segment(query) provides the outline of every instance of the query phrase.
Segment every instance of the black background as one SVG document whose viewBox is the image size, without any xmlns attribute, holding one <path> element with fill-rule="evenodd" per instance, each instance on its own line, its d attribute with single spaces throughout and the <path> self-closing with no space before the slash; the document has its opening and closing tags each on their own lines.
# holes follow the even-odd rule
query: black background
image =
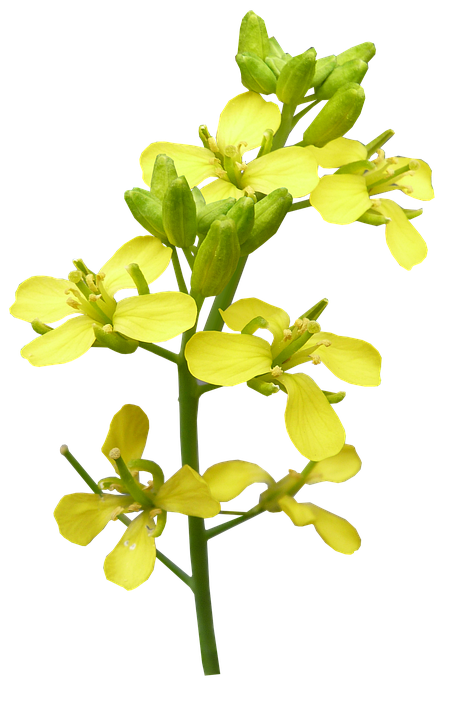
<svg viewBox="0 0 473 720">
<path fill-rule="evenodd" d="M 285 307 L 294 318 L 324 294 L 332 301 L 322 320 L 325 328 L 370 339 L 385 356 L 384 383 L 380 389 L 352 389 L 339 411 L 364 461 L 364 471 L 348 485 L 305 490 L 299 498 L 315 500 L 351 519 L 366 540 L 362 551 L 352 558 L 341 558 L 324 546 L 310 528 L 296 530 L 284 516 L 262 517 L 211 542 L 212 578 L 224 677 L 255 675 L 312 645 L 316 658 L 318 625 L 331 626 L 335 640 L 351 642 L 355 617 L 367 622 L 398 598 L 401 615 L 405 612 L 406 565 L 411 563 L 411 548 L 422 556 L 422 537 L 409 518 L 421 511 L 416 489 L 423 476 L 424 449 L 432 419 L 420 397 L 426 371 L 432 372 L 430 332 L 440 251 L 434 242 L 438 211 L 434 203 L 417 223 L 432 247 L 432 258 L 409 274 L 400 269 L 389 256 L 380 230 L 359 226 L 336 228 L 324 225 L 313 210 L 289 216 L 279 235 L 249 260 L 239 295 L 256 295 Z M 191 12 L 186 20 L 177 10 L 164 19 L 157 10 L 143 8 L 118 25 L 79 20 L 81 34 L 54 35 L 38 46 L 38 63 L 32 63 L 26 81 L 32 94 L 30 130 L 19 159 L 23 168 L 34 166 L 34 183 L 27 182 L 40 204 L 26 231 L 27 241 L 14 246 L 13 285 L 35 272 L 65 275 L 71 256 L 80 255 L 96 269 L 121 242 L 141 231 L 128 215 L 121 196 L 127 187 L 141 182 L 136 160 L 140 150 L 153 139 L 196 140 L 196 124 L 206 121 L 212 129 L 225 100 L 241 90 L 232 57 L 241 7 L 219 13 Z M 160 565 L 148 584 L 131 595 L 103 581 L 100 562 L 122 531 L 119 525 L 110 526 L 87 550 L 77 549 L 59 538 L 49 512 L 63 492 L 84 487 L 56 450 L 65 441 L 96 479 L 109 471 L 98 450 L 111 415 L 126 400 L 139 403 L 149 412 L 153 425 L 147 456 L 156 458 L 170 475 L 178 466 L 174 367 L 142 352 L 127 358 L 96 350 L 68 367 L 32 370 L 15 352 L 31 336 L 28 326 L 9 319 L 8 357 L 19 400 L 11 408 L 18 458 L 31 458 L 26 479 L 35 490 L 34 532 L 29 535 L 30 585 L 47 591 L 58 648 L 72 632 L 80 648 L 93 621 L 107 620 L 106 645 L 118 636 L 157 642 L 150 646 L 158 673 L 168 674 L 168 658 L 177 657 L 181 678 L 199 679 L 191 595 Z M 367 141 L 390 125 L 399 133 L 388 145 L 388 152 L 422 156 L 436 166 L 436 146 L 427 129 L 433 91 L 430 41 L 423 36 L 405 47 L 398 33 L 387 37 L 378 21 L 352 19 L 341 28 L 306 16 L 282 17 L 268 6 L 258 8 L 288 51 L 296 53 L 314 43 L 324 55 L 366 38 L 376 42 L 380 51 L 365 82 L 369 98 L 365 112 L 351 136 Z M 265 399 L 244 387 L 212 393 L 203 398 L 201 414 L 202 467 L 224 458 L 243 457 L 262 463 L 276 478 L 304 462 L 286 439 L 281 421 L 283 396 Z M 183 565 L 187 562 L 185 519 L 173 516 L 159 546 Z M 324 388 L 337 389 L 342 385 L 321 367 L 311 371 Z M 174 288 L 170 270 L 155 288 Z"/>
</svg>

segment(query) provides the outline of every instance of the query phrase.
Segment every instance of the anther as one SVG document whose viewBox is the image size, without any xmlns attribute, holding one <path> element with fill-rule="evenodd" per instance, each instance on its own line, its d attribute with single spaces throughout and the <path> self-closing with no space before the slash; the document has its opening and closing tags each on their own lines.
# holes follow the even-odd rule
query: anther
<svg viewBox="0 0 473 720">
<path fill-rule="evenodd" d="M 93 292 L 98 293 L 99 291 L 94 281 L 94 277 L 92 274 L 88 274 L 85 279 L 87 285 L 89 289 Z"/>
<path fill-rule="evenodd" d="M 158 515 L 162 514 L 162 509 L 160 508 L 155 508 L 149 512 L 149 517 L 152 518 L 156 517 Z"/>
<path fill-rule="evenodd" d="M 88 298 L 89 301 L 92 302 L 96 302 L 102 298 L 103 297 L 99 294 L 95 294 L 91 293 Z"/>
<path fill-rule="evenodd" d="M 381 205 L 381 200 L 377 198 L 371 200 L 372 206 L 374 208 L 379 208 Z"/>
<path fill-rule="evenodd" d="M 379 149 L 375 152 L 377 152 L 377 156 L 373 161 L 376 165 L 380 164 L 380 163 L 385 161 L 385 154 L 384 150 L 380 149 Z"/>
<path fill-rule="evenodd" d="M 105 278 L 105 273 L 101 272 L 100 272 L 96 274 L 96 277 L 97 281 L 103 281 Z"/>
<path fill-rule="evenodd" d="M 209 137 L 208 140 L 209 149 L 213 152 L 215 153 L 219 152 L 219 149 L 214 137 Z"/>
<path fill-rule="evenodd" d="M 121 457 L 121 453 L 119 448 L 112 448 L 109 452 L 109 458 L 113 460 L 119 459 Z"/>
<path fill-rule="evenodd" d="M 239 163 L 240 162 L 235 162 L 235 165 L 239 171 L 244 172 L 248 166 L 247 165 L 245 162 Z"/>
<path fill-rule="evenodd" d="M 244 194 L 249 197 L 251 197 L 255 202 L 256 200 L 256 195 L 254 190 L 251 186 L 247 185 L 243 190 Z"/>
<path fill-rule="evenodd" d="M 404 186 L 403 189 L 406 194 L 412 194 L 414 190 L 412 186 Z"/>
<path fill-rule="evenodd" d="M 329 341 L 325 339 L 318 342 L 315 347 L 325 346 L 326 347 L 330 347 L 332 343 Z"/>
<path fill-rule="evenodd" d="M 80 309 L 80 305 L 78 301 L 73 298 L 69 297 L 66 299 L 66 303 L 71 307 L 74 309 L 78 310 Z"/>
<path fill-rule="evenodd" d="M 136 512 L 140 510 L 142 506 L 138 503 L 134 503 L 127 508 L 127 512 Z"/>
<path fill-rule="evenodd" d="M 284 329 L 283 332 L 283 339 L 284 341 L 288 341 L 292 339 L 292 331 L 289 329 Z"/>
<path fill-rule="evenodd" d="M 312 358 L 312 363 L 315 365 L 317 365 L 321 363 L 321 359 L 319 355 L 315 353 L 313 353 L 308 356 Z"/>
<path fill-rule="evenodd" d="M 125 508 L 120 506 L 116 508 L 112 511 L 111 518 L 112 521 L 116 521 L 119 515 L 123 512 Z"/>
<path fill-rule="evenodd" d="M 283 373 L 284 372 L 280 366 L 276 366 L 272 369 L 271 374 L 274 378 L 281 376 Z"/>
<path fill-rule="evenodd" d="M 242 155 L 242 147 L 245 148 L 247 147 L 248 143 L 245 141 L 241 141 L 237 143 L 237 150 L 239 155 Z"/>
<path fill-rule="evenodd" d="M 216 168 L 215 173 L 215 174 L 219 179 L 223 179 L 228 181 L 228 177 L 227 172 L 220 168 Z"/>
</svg>

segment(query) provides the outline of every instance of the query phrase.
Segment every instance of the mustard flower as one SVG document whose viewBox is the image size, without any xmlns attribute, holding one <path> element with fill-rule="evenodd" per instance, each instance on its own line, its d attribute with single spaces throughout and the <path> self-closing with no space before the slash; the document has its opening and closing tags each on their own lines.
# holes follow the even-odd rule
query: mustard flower
<svg viewBox="0 0 473 720">
<path fill-rule="evenodd" d="M 30 322 L 39 321 L 43 323 L 58 321 L 73 313 L 78 315 L 35 339 L 22 349 L 21 353 L 34 367 L 65 363 L 80 357 L 92 346 L 96 339 L 94 325 L 107 332 L 115 332 L 136 341 L 151 342 L 161 342 L 172 338 L 191 327 L 195 322 L 197 310 L 194 300 L 188 295 L 174 291 L 139 295 L 115 301 L 114 295 L 118 290 L 137 288 L 126 267 L 132 263 L 137 263 L 147 283 L 151 283 L 162 274 L 170 262 L 172 249 L 163 245 L 159 239 L 151 236 L 140 236 L 124 244 L 105 264 L 97 274 L 90 272 L 81 261 L 75 264 L 81 268 L 70 273 L 68 280 L 45 276 L 35 276 L 23 282 L 16 291 L 16 299 L 9 312 L 15 317 Z"/>
<path fill-rule="evenodd" d="M 258 464 L 247 460 L 228 460 L 217 462 L 206 469 L 202 476 L 209 487 L 213 497 L 221 503 L 226 503 L 238 497 L 251 485 L 264 484 L 268 487 L 260 495 L 254 509 L 265 510 L 271 514 L 283 512 L 295 527 L 303 527 L 312 526 L 324 544 L 339 555 L 352 556 L 360 550 L 363 542 L 360 534 L 355 526 L 346 518 L 312 501 L 296 500 L 295 496 L 305 487 L 324 483 L 337 484 L 346 483 L 361 471 L 362 461 L 354 445 L 345 443 L 339 453 L 316 464 L 301 483 L 301 473 L 292 470 L 277 482 L 270 473 Z"/>
<path fill-rule="evenodd" d="M 287 147 L 262 155 L 247 163 L 243 159 L 243 154 L 260 146 L 263 142 L 265 131 L 276 132 L 281 122 L 281 112 L 275 103 L 265 101 L 258 93 L 246 92 L 229 101 L 220 116 L 216 138 L 210 137 L 206 140 L 207 148 L 166 142 L 154 142 L 145 149 L 140 158 L 144 182 L 150 186 L 155 158 L 159 154 L 165 154 L 173 159 L 178 175 L 185 175 L 190 186 L 194 186 L 211 177 L 218 178 L 201 189 L 207 203 L 230 197 L 240 198 L 245 194 L 252 195 L 256 192 L 267 194 L 280 187 L 285 187 L 294 198 L 309 194 L 318 182 L 316 153 L 313 147 Z"/>
<path fill-rule="evenodd" d="M 54 514 L 61 534 L 69 541 L 83 546 L 87 545 L 103 530 L 110 520 L 116 520 L 119 515 L 140 512 L 129 525 L 117 545 L 106 558 L 104 568 L 107 579 L 129 590 L 134 589 L 147 580 L 153 571 L 156 557 L 155 539 L 164 531 L 167 511 L 204 518 L 214 517 L 220 510 L 220 505 L 211 495 L 208 485 L 193 469 L 186 465 L 164 483 L 160 467 L 151 461 L 141 460 L 149 431 L 149 421 L 142 409 L 134 405 L 125 405 L 113 418 L 102 451 L 115 468 L 119 462 L 120 477 L 107 478 L 99 483 L 99 487 L 118 490 L 120 494 L 105 493 L 101 495 L 88 493 L 76 493 L 64 496 L 57 506 Z M 139 469 L 151 472 L 153 477 L 147 487 L 138 481 Z"/>
<path fill-rule="evenodd" d="M 375 225 L 377 219 L 385 225 L 386 242 L 393 256 L 402 267 L 408 270 L 425 259 L 427 252 L 426 242 L 408 219 L 408 213 L 412 218 L 423 211 L 405 211 L 391 199 L 374 197 L 387 192 L 398 190 L 411 197 L 425 201 L 433 199 L 434 195 L 431 178 L 431 169 L 427 163 L 419 159 L 399 156 L 387 158 L 383 150 L 378 150 L 378 156 L 373 162 L 369 162 L 367 148 L 359 142 L 345 138 L 339 138 L 316 150 L 319 164 L 325 168 L 339 168 L 334 174 L 323 176 L 311 192 L 310 202 L 327 222 L 338 224 L 348 224 L 363 218 Z"/>
<path fill-rule="evenodd" d="M 318 323 L 299 318 L 291 329 L 290 320 L 285 310 L 254 298 L 238 300 L 221 314 L 229 328 L 241 334 L 235 334 L 206 331 L 196 333 L 187 344 L 185 353 L 190 372 L 199 379 L 216 385 L 231 386 L 252 380 L 281 387 L 288 395 L 285 417 L 287 431 L 292 441 L 301 454 L 311 460 L 320 460 L 339 453 L 345 441 L 345 432 L 339 419 L 323 392 L 309 376 L 301 373 L 290 374 L 288 370 L 302 363 L 324 364 L 337 377 L 354 385 L 375 386 L 380 383 L 381 358 L 377 350 L 367 342 L 320 331 Z M 273 337 L 272 343 L 248 332 L 248 325 L 256 318 L 262 318 Z M 302 338 L 302 345 L 296 349 L 295 342 L 299 344 Z"/>
</svg>

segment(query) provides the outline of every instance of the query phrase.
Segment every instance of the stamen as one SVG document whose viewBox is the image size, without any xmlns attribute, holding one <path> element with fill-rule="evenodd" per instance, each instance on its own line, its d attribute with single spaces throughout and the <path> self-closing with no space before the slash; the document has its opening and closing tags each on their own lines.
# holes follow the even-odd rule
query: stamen
<svg viewBox="0 0 473 720">
<path fill-rule="evenodd" d="M 214 153 L 218 153 L 219 152 L 219 148 L 216 141 L 214 137 L 209 137 L 208 140 L 209 149 Z"/>
<path fill-rule="evenodd" d="M 385 161 L 391 165 L 395 165 L 399 164 L 399 159 L 395 157 L 390 157 Z"/>
<path fill-rule="evenodd" d="M 372 161 L 377 165 L 385 161 L 385 152 L 381 148 L 376 150 L 377 154 L 377 157 Z"/>
<path fill-rule="evenodd" d="M 215 173 L 215 174 L 219 179 L 223 179 L 229 181 L 228 174 L 222 169 L 216 168 Z"/>
<path fill-rule="evenodd" d="M 403 189 L 406 194 L 412 194 L 414 191 L 413 187 L 411 186 L 404 186 Z"/>
<path fill-rule="evenodd" d="M 138 503 L 134 503 L 128 507 L 127 512 L 135 512 L 139 511 L 142 507 L 142 505 Z"/>
<path fill-rule="evenodd" d="M 74 295 L 79 301 L 83 297 L 78 289 L 74 287 L 75 288 L 69 288 L 64 291 L 66 295 L 70 294 Z"/>
<path fill-rule="evenodd" d="M 321 359 L 319 355 L 315 353 L 313 353 L 308 356 L 312 358 L 312 363 L 315 365 L 317 365 L 321 363 Z"/>
<path fill-rule="evenodd" d="M 99 294 L 95 294 L 91 293 L 89 296 L 88 300 L 91 302 L 96 302 L 102 298 L 103 297 Z"/>
<path fill-rule="evenodd" d="M 256 195 L 254 190 L 251 186 L 247 185 L 243 190 L 244 194 L 249 197 L 251 197 L 256 203 Z"/>
<path fill-rule="evenodd" d="M 96 278 L 97 282 L 103 282 L 103 281 L 105 278 L 105 273 L 101 272 L 100 272 L 96 274 Z"/>
<path fill-rule="evenodd" d="M 120 506 L 113 510 L 113 511 L 111 515 L 111 519 L 112 521 L 116 521 L 119 515 L 123 512 L 125 508 Z"/>
<path fill-rule="evenodd" d="M 280 366 L 276 366 L 272 369 L 271 374 L 274 378 L 281 376 L 283 373 L 284 372 Z"/>
<path fill-rule="evenodd" d="M 80 310 L 80 306 L 81 307 L 78 301 L 70 297 L 69 296 L 66 300 L 66 303 L 71 307 L 76 310 Z"/>
<path fill-rule="evenodd" d="M 209 161 L 208 160 L 209 164 L 217 166 L 221 168 L 221 162 L 218 157 L 213 157 Z"/>
<path fill-rule="evenodd" d="M 92 274 L 88 274 L 85 278 L 86 283 L 89 289 L 94 293 L 98 293 L 99 292 L 98 288 L 95 284 L 94 280 L 94 276 Z"/>
<path fill-rule="evenodd" d="M 242 147 L 245 148 L 249 145 L 248 144 L 246 141 L 241 141 L 237 143 L 237 150 L 239 155 L 241 155 L 243 154 L 242 149 Z"/>
<path fill-rule="evenodd" d="M 394 167 L 391 166 L 386 169 L 386 173 L 389 177 L 390 176 L 394 175 L 395 171 Z"/>
<path fill-rule="evenodd" d="M 158 515 L 162 514 L 162 509 L 160 508 L 155 508 L 149 512 L 149 517 L 152 518 L 156 517 Z"/>
<path fill-rule="evenodd" d="M 240 162 L 235 162 L 235 166 L 242 172 L 244 172 L 248 166 L 247 165 L 245 162 L 239 163 Z"/>
<path fill-rule="evenodd" d="M 381 205 L 381 200 L 376 198 L 371 200 L 372 206 L 372 208 L 379 208 Z"/>
<path fill-rule="evenodd" d="M 292 339 L 292 331 L 289 329 L 284 329 L 283 332 L 283 339 L 284 341 L 288 341 Z"/>
<path fill-rule="evenodd" d="M 325 346 L 326 347 L 330 347 L 332 343 L 329 341 L 325 339 L 316 343 L 315 347 Z"/>
</svg>

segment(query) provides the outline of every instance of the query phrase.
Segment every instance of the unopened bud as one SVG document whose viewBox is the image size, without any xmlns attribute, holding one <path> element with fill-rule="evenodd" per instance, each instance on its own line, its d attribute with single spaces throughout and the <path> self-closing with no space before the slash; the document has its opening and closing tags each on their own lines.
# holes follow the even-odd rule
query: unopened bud
<svg viewBox="0 0 473 720">
<path fill-rule="evenodd" d="M 163 240 L 167 238 L 163 226 L 161 202 L 149 191 L 139 188 L 135 188 L 125 192 L 125 200 L 134 218 L 151 234 Z"/>
<path fill-rule="evenodd" d="M 315 71 L 316 61 L 316 53 L 313 47 L 305 52 L 290 59 L 282 69 L 277 82 L 276 93 L 279 100 L 288 105 L 294 106 L 303 99 L 308 89 L 311 87 Z"/>
<path fill-rule="evenodd" d="M 210 203 L 204 206 L 197 206 L 197 231 L 199 235 L 205 236 L 208 232 L 212 224 L 219 216 L 224 215 L 235 205 L 236 199 L 232 197 Z"/>
<path fill-rule="evenodd" d="M 316 99 L 321 100 L 330 99 L 336 91 L 348 83 L 356 83 L 360 84 L 368 69 L 368 64 L 362 60 L 355 59 L 335 68 L 316 92 Z"/>
<path fill-rule="evenodd" d="M 233 205 L 227 213 L 225 217 L 232 219 L 235 223 L 239 243 L 242 244 L 247 240 L 253 228 L 255 219 L 255 202 L 249 197 L 242 197 Z"/>
<path fill-rule="evenodd" d="M 268 67 L 273 73 L 276 78 L 278 78 L 282 70 L 289 59 L 271 56 L 268 56 L 265 60 L 265 62 Z"/>
<path fill-rule="evenodd" d="M 185 177 L 181 176 L 171 182 L 164 198 L 163 203 L 163 223 L 165 232 L 170 243 L 175 246 L 183 248 L 193 246 L 197 231 L 196 207 L 193 196 L 188 183 Z"/>
<path fill-rule="evenodd" d="M 138 345 L 137 341 L 127 338 L 112 330 L 108 330 L 111 326 L 106 326 L 93 325 L 94 334 L 100 346 L 107 347 L 112 350 L 121 354 L 130 354 L 136 351 Z"/>
<path fill-rule="evenodd" d="M 257 93 L 266 94 L 270 94 L 276 91 L 277 78 L 273 71 L 261 58 L 254 54 L 250 53 L 242 53 L 236 55 L 236 61 L 240 69 L 241 75 L 241 83 L 249 90 Z"/>
<path fill-rule="evenodd" d="M 312 83 L 312 85 L 315 89 L 321 85 L 335 68 L 337 65 L 336 57 L 337 56 L 333 55 L 318 59 L 317 58 L 315 71 Z"/>
<path fill-rule="evenodd" d="M 376 49 L 374 44 L 370 42 L 367 42 L 351 47 L 337 56 L 337 64 L 340 65 L 355 59 L 360 59 L 367 63 L 372 59 L 376 52 Z"/>
<path fill-rule="evenodd" d="M 285 217 L 292 203 L 292 197 L 286 188 L 278 188 L 258 202 L 256 204 L 254 209 L 255 217 L 253 228 L 246 241 L 242 244 L 241 251 L 241 255 L 247 255 L 254 251 L 262 245 L 276 233 Z"/>
<path fill-rule="evenodd" d="M 191 279 L 191 287 L 194 292 L 199 293 L 205 297 L 216 296 L 222 291 L 231 278 L 237 266 L 240 255 L 240 249 L 235 222 L 229 218 L 223 217 L 213 222 L 207 235 L 200 246 L 194 264 Z"/>
<path fill-rule="evenodd" d="M 162 202 L 170 184 L 177 178 L 177 172 L 175 168 L 174 161 L 168 156 L 164 154 L 158 154 L 155 160 L 150 187 L 150 192 Z"/>
<path fill-rule="evenodd" d="M 337 90 L 309 126 L 304 133 L 302 145 L 314 145 L 318 147 L 323 147 L 329 142 L 343 136 L 354 125 L 362 110 L 365 98 L 365 94 L 362 87 L 354 83 L 349 83 Z"/>
<path fill-rule="evenodd" d="M 290 58 L 288 57 L 284 51 L 277 41 L 274 36 L 269 39 L 269 54 L 273 57 L 277 57 L 286 60 Z"/>
<path fill-rule="evenodd" d="M 249 11 L 243 18 L 241 23 L 239 36 L 238 53 L 251 53 L 258 57 L 264 61 L 265 57 L 270 54 L 270 46 L 267 32 L 264 20 L 252 11 Z"/>
</svg>

